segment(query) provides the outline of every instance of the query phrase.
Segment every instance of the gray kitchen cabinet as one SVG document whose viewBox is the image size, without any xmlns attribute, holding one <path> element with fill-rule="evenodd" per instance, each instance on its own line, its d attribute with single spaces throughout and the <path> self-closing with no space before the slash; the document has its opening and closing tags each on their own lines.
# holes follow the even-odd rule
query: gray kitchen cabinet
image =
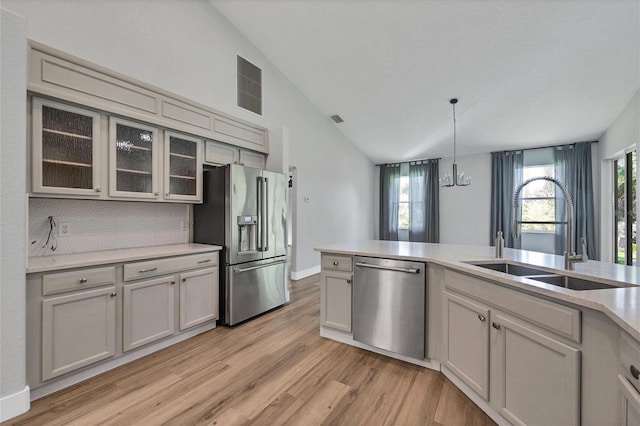
<svg viewBox="0 0 640 426">
<path fill-rule="evenodd" d="M 98 197 L 102 191 L 101 172 L 100 114 L 96 112 L 42 99 L 32 99 L 32 147 L 31 160 L 32 192 L 38 194 L 49 194 L 75 196 Z"/>
<path fill-rule="evenodd" d="M 164 150 L 164 200 L 171 200 L 202 202 L 202 141 L 199 139 L 169 131 L 165 131 Z"/>
<path fill-rule="evenodd" d="M 111 357 L 115 354 L 116 308 L 116 296 L 115 285 L 110 287 L 76 292 L 62 296 L 45 298 L 42 303 L 42 381 L 47 380 L 96 362 Z"/>
<path fill-rule="evenodd" d="M 179 329 L 183 330 L 211 320 L 218 319 L 219 315 L 219 301 L 218 297 L 219 275 L 219 271 L 218 267 L 214 267 L 181 274 L 180 273 L 179 308 Z"/>
<path fill-rule="evenodd" d="M 351 333 L 352 329 L 352 257 L 323 255 L 322 258 L 322 268 L 320 285 L 321 295 L 321 314 L 320 325 Z"/>
<path fill-rule="evenodd" d="M 442 358 L 443 364 L 455 374 L 480 396 L 487 400 L 489 399 L 489 325 L 490 311 L 485 305 L 466 297 L 448 292 L 444 292 L 445 305 L 443 315 L 444 336 L 447 343 Z"/>
<path fill-rule="evenodd" d="M 627 426 L 640 426 L 640 342 L 634 339 L 623 331 L 620 336 L 619 344 L 620 374 L 618 374 L 618 382 L 620 406 L 619 424 Z"/>
<path fill-rule="evenodd" d="M 580 351 L 537 329 L 527 322 L 503 313 L 494 311 L 491 317 L 491 385 L 494 389 L 491 403 L 505 418 L 514 424 L 525 424 L 529 425 L 542 424 L 580 424 Z"/>
<path fill-rule="evenodd" d="M 619 424 L 625 426 L 636 426 L 640 425 L 640 392 L 630 384 L 630 383 L 624 376 L 620 375 L 618 376 L 619 384 L 621 405 L 620 406 L 620 420 Z"/>
<path fill-rule="evenodd" d="M 123 285 L 123 351 L 127 351 L 174 334 L 175 330 L 175 319 L 174 315 L 176 302 L 175 277 L 171 276 L 136 283 Z"/>
<path fill-rule="evenodd" d="M 122 119 L 111 117 L 109 132 L 109 196 L 114 197 L 139 198 L 146 199 L 159 199 L 159 151 L 158 128 Z"/>
<path fill-rule="evenodd" d="M 205 148 L 205 163 L 213 165 L 239 164 L 260 169 L 264 169 L 266 160 L 264 154 L 248 150 L 241 149 L 232 145 L 214 141 L 206 141 Z"/>
</svg>

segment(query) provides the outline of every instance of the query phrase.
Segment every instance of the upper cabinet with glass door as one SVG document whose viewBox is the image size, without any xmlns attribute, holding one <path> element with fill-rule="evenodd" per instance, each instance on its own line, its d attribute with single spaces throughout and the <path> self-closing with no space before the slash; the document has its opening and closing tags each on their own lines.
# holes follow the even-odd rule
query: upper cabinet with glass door
<svg viewBox="0 0 640 426">
<path fill-rule="evenodd" d="M 111 117 L 109 135 L 109 196 L 115 197 L 159 199 L 158 155 L 158 129 L 138 123 Z"/>
<path fill-rule="evenodd" d="M 33 99 L 32 191 L 36 194 L 61 194 L 77 196 L 99 196 L 101 191 L 100 154 L 100 114 L 92 111 L 77 108 L 55 102 L 38 99 Z"/>
<path fill-rule="evenodd" d="M 200 202 L 202 199 L 202 185 L 201 181 L 202 173 L 202 140 L 184 135 L 171 132 L 165 130 L 164 149 L 164 198 L 171 200 L 193 201 Z"/>
</svg>

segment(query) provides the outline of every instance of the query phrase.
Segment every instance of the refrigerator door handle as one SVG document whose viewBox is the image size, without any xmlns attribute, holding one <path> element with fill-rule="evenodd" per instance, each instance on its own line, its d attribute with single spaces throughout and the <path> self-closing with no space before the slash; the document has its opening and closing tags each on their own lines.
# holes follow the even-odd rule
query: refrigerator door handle
<svg viewBox="0 0 640 426">
<path fill-rule="evenodd" d="M 257 251 L 262 253 L 263 249 L 263 213 L 262 208 L 263 200 L 262 181 L 262 177 L 258 175 L 257 180 L 257 211 L 258 215 L 257 222 Z"/>
<path fill-rule="evenodd" d="M 264 234 L 263 239 L 263 251 L 269 251 L 268 242 L 269 238 L 269 197 L 268 178 L 264 177 L 263 180 L 263 205 L 264 209 L 263 222 L 263 230 Z"/>
<path fill-rule="evenodd" d="M 283 261 L 278 261 L 266 264 L 255 266 L 243 268 L 236 268 L 235 267 L 234 272 L 239 273 L 254 270 L 263 268 L 280 264 L 286 263 L 286 260 L 281 260 Z"/>
</svg>

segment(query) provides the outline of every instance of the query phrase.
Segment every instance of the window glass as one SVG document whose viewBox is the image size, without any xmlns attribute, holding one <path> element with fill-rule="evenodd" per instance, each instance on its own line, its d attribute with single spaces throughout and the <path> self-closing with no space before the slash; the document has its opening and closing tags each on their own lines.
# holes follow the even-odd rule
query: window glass
<svg viewBox="0 0 640 426">
<path fill-rule="evenodd" d="M 551 181 L 538 180 L 525 185 L 522 191 L 522 222 L 544 222 L 555 221 L 555 186 Z M 523 181 L 536 177 L 546 176 L 550 177 L 554 177 L 554 164 L 547 164 L 545 165 L 525 166 L 523 169 Z M 521 229 L 524 232 L 555 232 L 556 225 L 552 224 L 536 223 L 523 223 Z"/>
<path fill-rule="evenodd" d="M 409 229 L 409 176 L 400 176 L 400 191 L 398 211 L 398 229 Z"/>
</svg>

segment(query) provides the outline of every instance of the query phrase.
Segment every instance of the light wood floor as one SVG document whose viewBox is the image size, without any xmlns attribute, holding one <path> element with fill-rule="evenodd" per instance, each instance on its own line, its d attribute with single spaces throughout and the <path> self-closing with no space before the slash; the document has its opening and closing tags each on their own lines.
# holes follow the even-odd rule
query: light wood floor
<svg viewBox="0 0 640 426">
<path fill-rule="evenodd" d="M 29 412 L 4 424 L 15 425 L 129 425 L 133 424 L 208 425 L 248 424 L 267 425 L 285 424 L 296 425 L 328 424 L 351 425 L 483 425 L 494 423 L 440 373 L 319 337 L 319 287 L 316 281 L 294 283 L 290 304 L 234 328 L 220 327 L 34 402 Z"/>
</svg>

